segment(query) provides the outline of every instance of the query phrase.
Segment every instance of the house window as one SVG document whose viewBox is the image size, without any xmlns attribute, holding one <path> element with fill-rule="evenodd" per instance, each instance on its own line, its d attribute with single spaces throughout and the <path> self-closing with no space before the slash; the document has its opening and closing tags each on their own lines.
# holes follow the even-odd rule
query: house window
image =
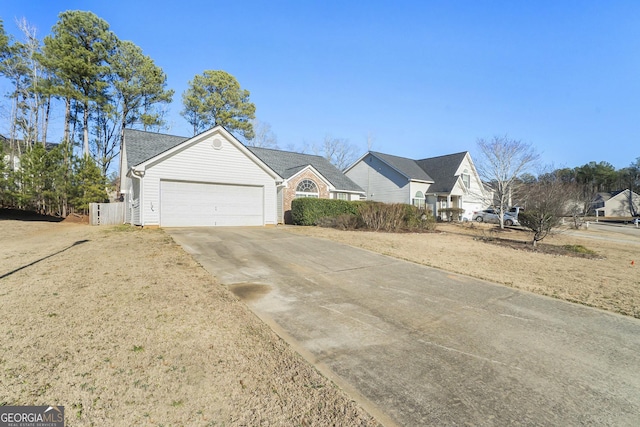
<svg viewBox="0 0 640 427">
<path fill-rule="evenodd" d="M 425 198 L 423 192 L 419 191 L 417 191 L 413 200 L 413 205 L 421 209 L 425 207 Z"/>
<path fill-rule="evenodd" d="M 347 193 L 336 193 L 336 197 L 335 198 L 339 200 L 348 200 Z"/>
<path fill-rule="evenodd" d="M 470 175 L 468 169 L 464 169 L 463 173 L 462 174 L 462 179 L 466 189 L 469 189 L 470 187 Z"/>
<path fill-rule="evenodd" d="M 319 198 L 319 193 L 317 185 L 313 181 L 308 179 L 305 179 L 300 182 L 296 188 L 296 198 L 305 197 Z"/>
</svg>

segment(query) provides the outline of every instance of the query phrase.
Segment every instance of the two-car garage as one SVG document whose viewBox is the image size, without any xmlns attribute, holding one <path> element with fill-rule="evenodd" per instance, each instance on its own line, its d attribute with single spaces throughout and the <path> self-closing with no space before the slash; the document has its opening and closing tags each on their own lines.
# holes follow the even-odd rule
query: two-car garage
<svg viewBox="0 0 640 427">
<path fill-rule="evenodd" d="M 203 226 L 260 226 L 264 224 L 264 188 L 257 186 L 205 183 L 162 180 L 160 184 L 160 225 L 164 227 Z"/>
<path fill-rule="evenodd" d="M 126 130 L 123 154 L 127 171 L 124 183 L 127 216 L 132 224 L 146 226 L 177 227 L 212 226 L 260 226 L 277 224 L 277 189 L 283 179 L 274 171 L 222 127 L 217 126 L 192 138 L 185 138 L 132 130 Z"/>
</svg>

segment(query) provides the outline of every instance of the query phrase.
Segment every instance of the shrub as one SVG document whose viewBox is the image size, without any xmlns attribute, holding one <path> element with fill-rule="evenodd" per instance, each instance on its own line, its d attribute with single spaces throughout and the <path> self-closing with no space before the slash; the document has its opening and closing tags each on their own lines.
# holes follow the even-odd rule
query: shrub
<svg viewBox="0 0 640 427">
<path fill-rule="evenodd" d="M 555 212 L 549 212 L 544 209 L 528 209 L 519 214 L 519 221 L 521 225 L 532 231 L 533 237 L 532 243 L 535 246 L 537 242 L 543 240 L 555 228 L 559 226 L 561 222 L 561 218 L 553 213 Z"/>
<path fill-rule="evenodd" d="M 361 221 L 359 215 L 347 214 L 342 214 L 336 217 L 326 217 L 318 219 L 317 225 L 321 227 L 341 229 L 342 230 L 354 230 L 361 227 Z"/>
<path fill-rule="evenodd" d="M 570 252 L 576 253 L 577 254 L 596 255 L 596 252 L 581 245 L 564 245 L 563 248 Z"/>
<path fill-rule="evenodd" d="M 439 213 L 441 214 L 441 219 L 447 221 L 451 222 L 452 221 L 458 221 L 461 219 L 463 212 L 464 214 L 464 210 L 465 209 L 453 207 L 455 208 L 445 208 L 439 209 Z"/>
<path fill-rule="evenodd" d="M 378 202 L 347 201 L 331 199 L 299 198 L 292 201 L 291 215 L 293 223 L 297 225 L 316 225 L 324 227 L 343 229 L 353 229 L 362 228 L 377 231 L 422 230 L 435 230 L 436 221 L 431 212 L 408 204 L 389 204 Z"/>
<path fill-rule="evenodd" d="M 412 230 L 433 230 L 435 227 L 435 219 L 430 212 L 407 204 L 389 204 L 372 202 L 368 202 L 360 205 L 359 213 L 364 227 L 376 231 L 382 230 L 387 231 Z"/>
<path fill-rule="evenodd" d="M 412 205 L 405 205 L 405 217 L 404 215 L 405 227 L 409 230 L 424 230 L 433 231 L 436 227 L 436 219 L 430 210 L 421 209 Z"/>
<path fill-rule="evenodd" d="M 342 200 L 332 199 L 306 198 L 297 198 L 292 201 L 291 215 L 293 224 L 298 225 L 317 225 L 320 218 L 334 218 L 344 214 L 357 215 L 358 213 L 357 206 L 359 202 L 351 202 Z"/>
<path fill-rule="evenodd" d="M 373 202 L 368 202 L 360 206 L 359 213 L 365 228 L 377 231 L 382 230 L 386 231 L 395 230 L 404 217 L 404 207 L 400 204 L 388 204 Z"/>
</svg>

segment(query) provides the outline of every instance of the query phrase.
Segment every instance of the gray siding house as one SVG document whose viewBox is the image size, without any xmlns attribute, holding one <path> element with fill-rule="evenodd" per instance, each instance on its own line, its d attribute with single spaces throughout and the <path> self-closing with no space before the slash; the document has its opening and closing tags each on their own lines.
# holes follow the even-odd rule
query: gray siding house
<svg viewBox="0 0 640 427">
<path fill-rule="evenodd" d="M 465 152 L 417 160 L 370 151 L 345 170 L 345 174 L 365 190 L 368 200 L 390 203 L 405 203 L 428 208 L 437 216 L 441 216 L 440 211 L 447 208 L 460 208 L 464 210 L 463 217 L 469 220 L 474 211 L 483 209 L 486 198 L 485 191 L 469 153 Z"/>
</svg>

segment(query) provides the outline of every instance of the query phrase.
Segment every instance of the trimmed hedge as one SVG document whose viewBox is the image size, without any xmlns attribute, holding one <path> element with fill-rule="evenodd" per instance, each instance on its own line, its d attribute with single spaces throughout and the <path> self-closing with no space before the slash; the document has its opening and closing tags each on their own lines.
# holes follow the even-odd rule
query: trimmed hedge
<svg viewBox="0 0 640 427">
<path fill-rule="evenodd" d="M 368 201 L 348 201 L 332 199 L 304 198 L 293 199 L 291 212 L 292 220 L 295 225 L 316 225 L 344 229 L 350 229 L 361 228 L 378 231 L 421 230 L 435 230 L 435 219 L 431 213 L 408 204 L 390 204 Z"/>
<path fill-rule="evenodd" d="M 328 217 L 336 217 L 347 214 L 352 215 L 358 215 L 358 204 L 363 202 L 352 202 L 343 200 L 331 199 L 309 198 L 297 198 L 292 201 L 291 214 L 293 224 L 298 225 L 317 225 L 320 219 Z"/>
</svg>

